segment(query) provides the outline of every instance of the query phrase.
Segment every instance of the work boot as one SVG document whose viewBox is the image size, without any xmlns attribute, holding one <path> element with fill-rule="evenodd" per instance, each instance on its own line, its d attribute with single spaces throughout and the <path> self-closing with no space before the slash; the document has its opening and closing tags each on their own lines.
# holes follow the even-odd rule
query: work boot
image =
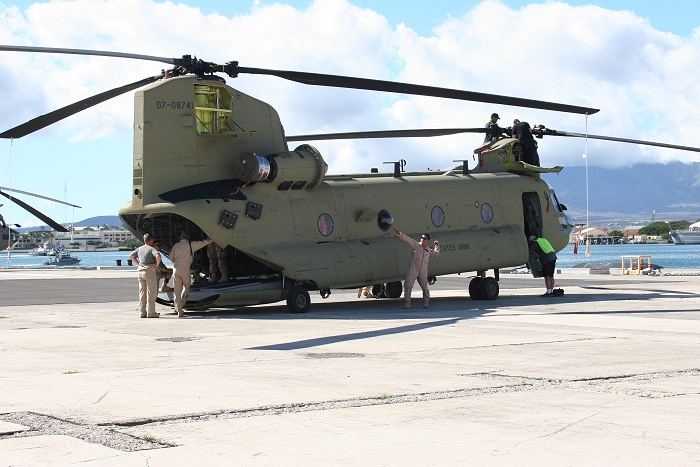
<svg viewBox="0 0 700 467">
<path fill-rule="evenodd" d="M 423 303 L 423 308 L 428 308 L 428 303 Z"/>
<path fill-rule="evenodd" d="M 225 283 L 229 281 L 228 277 L 224 276 L 222 276 L 218 281 L 218 283 Z"/>
<path fill-rule="evenodd" d="M 173 292 L 174 290 L 174 288 L 170 287 L 165 284 L 164 284 L 161 289 L 162 292 Z"/>
<path fill-rule="evenodd" d="M 151 314 L 147 314 L 146 318 L 159 318 L 160 314 L 156 312 L 155 312 Z"/>
<path fill-rule="evenodd" d="M 212 283 L 216 283 L 217 281 L 217 280 L 216 276 L 212 275 L 211 275 L 209 279 L 209 282 Z"/>
<path fill-rule="evenodd" d="M 404 309 L 410 309 L 411 307 L 411 306 L 410 302 L 406 302 L 404 305 Z"/>
<path fill-rule="evenodd" d="M 141 318 L 147 318 L 147 313 L 145 312 L 141 312 L 140 317 Z"/>
<path fill-rule="evenodd" d="M 182 310 L 178 312 L 178 316 L 179 318 L 183 318 L 184 316 L 184 310 L 183 312 Z"/>
</svg>

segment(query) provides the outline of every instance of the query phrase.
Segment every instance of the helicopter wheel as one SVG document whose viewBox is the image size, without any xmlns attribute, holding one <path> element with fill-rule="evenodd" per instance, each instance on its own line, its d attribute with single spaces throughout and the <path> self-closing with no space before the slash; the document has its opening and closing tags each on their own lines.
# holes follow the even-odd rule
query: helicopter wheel
<svg viewBox="0 0 700 467">
<path fill-rule="evenodd" d="M 372 294 L 373 294 L 375 298 L 386 298 L 385 288 L 384 284 L 378 284 L 373 286 L 372 290 Z"/>
<path fill-rule="evenodd" d="M 399 281 L 394 282 L 386 283 L 384 287 L 385 291 L 385 296 L 388 298 L 397 298 L 401 297 L 402 291 L 402 283 Z"/>
<path fill-rule="evenodd" d="M 287 307 L 291 313 L 303 313 L 307 312 L 310 308 L 311 303 L 310 298 L 308 291 L 304 288 L 300 286 L 294 286 L 289 292 L 287 296 Z"/>
<path fill-rule="evenodd" d="M 478 276 L 473 278 L 470 282 L 469 287 L 469 295 L 472 300 L 481 300 L 480 289 L 480 285 L 482 278 Z"/>
<path fill-rule="evenodd" d="M 487 277 L 482 279 L 481 283 L 479 285 L 479 295 L 482 300 L 494 300 L 498 297 L 499 293 L 499 286 L 498 282 L 495 278 Z"/>
</svg>

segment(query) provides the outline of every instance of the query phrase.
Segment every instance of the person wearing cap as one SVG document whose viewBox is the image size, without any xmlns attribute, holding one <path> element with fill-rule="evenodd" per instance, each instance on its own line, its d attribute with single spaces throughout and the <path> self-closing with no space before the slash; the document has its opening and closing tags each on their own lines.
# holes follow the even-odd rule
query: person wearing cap
<svg viewBox="0 0 700 467">
<path fill-rule="evenodd" d="M 557 257 L 554 249 L 548 241 L 544 238 L 537 237 L 536 235 L 530 235 L 528 238 L 528 249 L 534 254 L 541 265 L 542 275 L 544 277 L 546 288 L 546 293 L 541 296 L 546 297 L 552 297 L 556 295 L 554 292 L 554 274 L 556 261 Z"/>
<path fill-rule="evenodd" d="M 490 120 L 486 123 L 485 128 L 487 129 L 485 138 L 484 143 L 495 141 L 501 136 L 502 130 L 499 126 L 497 121 L 500 119 L 499 115 L 496 113 L 492 113 Z"/>
<path fill-rule="evenodd" d="M 540 166 L 539 156 L 537 152 L 537 144 L 532 134 L 532 130 L 528 122 L 522 122 L 516 118 L 513 123 L 512 132 L 512 137 L 519 140 L 522 150 L 522 161 L 531 165 Z"/>
<path fill-rule="evenodd" d="M 404 297 L 405 303 L 404 308 L 408 310 L 411 306 L 411 293 L 416 278 L 423 292 L 423 307 L 427 309 L 430 298 L 428 286 L 428 278 L 427 273 L 428 261 L 430 257 L 438 257 L 440 252 L 439 245 L 439 241 L 434 241 L 434 249 L 428 248 L 428 241 L 431 237 L 426 233 L 422 234 L 420 241 L 416 241 L 394 228 L 394 230 L 400 239 L 412 248 L 411 262 L 404 281 Z"/>
</svg>

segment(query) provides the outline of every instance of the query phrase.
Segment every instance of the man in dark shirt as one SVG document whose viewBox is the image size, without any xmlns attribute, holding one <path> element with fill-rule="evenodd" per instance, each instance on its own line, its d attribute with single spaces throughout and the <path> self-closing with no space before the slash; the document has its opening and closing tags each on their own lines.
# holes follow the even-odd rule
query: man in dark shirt
<svg viewBox="0 0 700 467">
<path fill-rule="evenodd" d="M 518 139 L 520 142 L 522 150 L 522 161 L 529 164 L 537 166 L 540 166 L 539 157 L 537 150 L 537 144 L 534 139 L 530 125 L 526 122 L 522 122 L 515 118 L 512 130 L 512 137 Z"/>
<path fill-rule="evenodd" d="M 544 278 L 546 288 L 546 292 L 542 297 L 553 297 L 561 294 L 554 292 L 554 275 L 557 257 L 554 249 L 548 241 L 543 238 L 539 238 L 535 235 L 530 235 L 528 238 L 528 250 L 536 255 L 536 260 L 541 264 L 541 273 Z"/>
<path fill-rule="evenodd" d="M 497 122 L 500 118 L 497 113 L 492 113 L 489 121 L 485 124 L 486 131 L 486 135 L 484 140 L 484 144 L 485 143 L 497 140 L 502 134 L 502 130 L 499 126 Z"/>
</svg>

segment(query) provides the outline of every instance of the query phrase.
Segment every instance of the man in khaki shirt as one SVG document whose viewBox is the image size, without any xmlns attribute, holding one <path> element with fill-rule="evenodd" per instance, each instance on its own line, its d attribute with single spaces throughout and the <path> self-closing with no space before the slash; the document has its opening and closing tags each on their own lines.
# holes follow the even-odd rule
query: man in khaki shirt
<svg viewBox="0 0 700 467">
<path fill-rule="evenodd" d="M 201 241 L 190 241 L 190 236 L 188 232 L 183 231 L 180 236 L 180 241 L 173 246 L 169 257 L 173 264 L 174 300 L 175 310 L 180 318 L 184 316 L 183 306 L 189 293 L 191 278 L 190 268 L 193 261 L 193 253 L 198 250 L 212 243 L 213 239 L 208 239 Z"/>
<path fill-rule="evenodd" d="M 130 259 L 137 264 L 139 284 L 139 294 L 141 318 L 158 318 L 160 314 L 155 311 L 155 304 L 157 296 L 157 285 L 156 270 L 161 262 L 161 257 L 158 251 L 153 247 L 154 239 L 152 235 L 148 233 L 144 235 L 144 244 L 133 252 L 130 256 Z"/>
<path fill-rule="evenodd" d="M 411 293 L 416 278 L 423 292 L 423 307 L 427 309 L 430 298 L 427 274 L 428 261 L 430 257 L 438 257 L 440 252 L 439 245 L 439 241 L 434 241 L 434 248 L 430 249 L 427 245 L 430 238 L 427 233 L 422 234 L 420 242 L 415 240 L 402 233 L 396 229 L 393 229 L 402 241 L 410 246 L 412 250 L 411 262 L 404 283 L 404 297 L 405 303 L 404 308 L 409 309 L 411 306 Z"/>
</svg>

